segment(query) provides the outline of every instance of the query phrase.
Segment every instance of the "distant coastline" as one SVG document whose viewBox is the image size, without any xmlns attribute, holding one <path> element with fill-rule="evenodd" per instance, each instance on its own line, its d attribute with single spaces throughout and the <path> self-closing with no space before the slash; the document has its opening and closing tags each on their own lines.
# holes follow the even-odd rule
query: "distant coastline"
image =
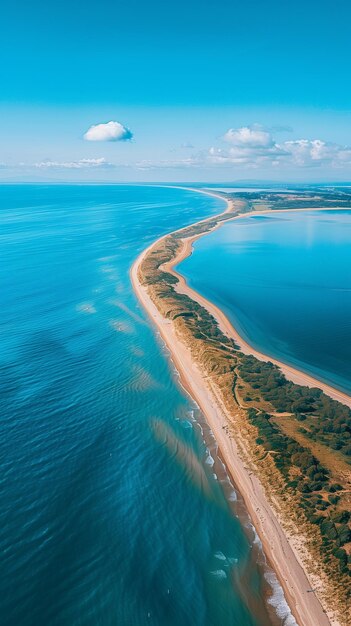
<svg viewBox="0 0 351 626">
<path fill-rule="evenodd" d="M 240 434 L 236 433 L 237 438 L 229 437 L 227 429 L 228 411 L 214 385 L 205 381 L 205 373 L 199 365 L 192 357 L 185 337 L 180 335 L 171 319 L 165 317 L 160 311 L 154 296 L 150 298 L 150 293 L 141 276 L 141 269 L 143 262 L 152 256 L 167 239 L 176 235 L 180 242 L 178 251 L 158 267 L 174 279 L 174 288 L 177 293 L 183 294 L 199 304 L 213 316 L 223 334 L 238 345 L 242 353 L 255 356 L 258 360 L 274 362 L 288 379 L 299 385 L 319 388 L 334 399 L 351 407 L 351 398 L 338 390 L 298 370 L 268 356 L 254 349 L 242 338 L 219 308 L 189 287 L 182 275 L 173 268 L 191 254 L 193 242 L 200 237 L 216 228 L 226 219 L 234 220 L 251 214 L 274 213 L 279 211 L 262 211 L 240 214 L 240 200 L 230 200 L 217 193 L 199 189 L 190 190 L 214 196 L 227 202 L 226 210 L 222 213 L 160 238 L 140 254 L 131 270 L 131 277 L 134 288 L 141 302 L 157 327 L 170 350 L 175 364 L 180 374 L 183 385 L 201 407 L 214 433 L 228 468 L 244 499 L 249 512 L 262 541 L 266 553 L 272 563 L 286 594 L 291 609 L 300 626 L 325 626 L 339 623 L 336 619 L 327 617 L 316 594 L 306 594 L 306 589 L 316 586 L 316 580 L 311 581 L 301 564 L 298 541 L 289 536 L 267 498 L 263 485 L 248 463 L 244 453 L 245 443 Z M 308 208 L 295 210 L 313 210 Z M 180 236 L 184 230 L 184 238 Z"/>
</svg>

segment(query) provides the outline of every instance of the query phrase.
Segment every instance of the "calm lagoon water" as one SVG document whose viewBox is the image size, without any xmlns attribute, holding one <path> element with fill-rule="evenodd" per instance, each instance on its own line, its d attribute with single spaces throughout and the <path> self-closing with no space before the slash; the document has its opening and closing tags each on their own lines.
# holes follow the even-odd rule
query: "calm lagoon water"
<svg viewBox="0 0 351 626">
<path fill-rule="evenodd" d="M 330 211 L 287 212 L 246 217 L 225 224 L 216 231 L 195 242 L 195 253 L 178 267 L 192 286 L 223 309 L 241 334 L 249 343 L 263 352 L 298 368 L 351 394 L 351 211 Z"/>
<path fill-rule="evenodd" d="M 262 626 L 291 623 L 278 587 L 272 601 L 278 604 L 279 617 L 263 600 L 268 588 L 261 565 L 262 555 L 241 506 L 216 454 L 215 445 L 197 409 L 181 390 L 167 354 L 132 292 L 128 271 L 137 254 L 158 236 L 222 210 L 223 201 L 178 189 L 117 186 L 6 186 L 0 187 L 1 234 L 1 320 L 0 541 L 2 572 L 0 583 L 0 621 L 3 626 Z"/>
</svg>

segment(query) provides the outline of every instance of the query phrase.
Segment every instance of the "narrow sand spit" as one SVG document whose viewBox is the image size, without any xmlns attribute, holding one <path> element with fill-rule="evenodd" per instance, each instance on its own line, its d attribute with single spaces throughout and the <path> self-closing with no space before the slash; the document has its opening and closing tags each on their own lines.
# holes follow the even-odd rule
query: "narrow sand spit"
<svg viewBox="0 0 351 626">
<path fill-rule="evenodd" d="M 225 410 L 220 401 L 206 382 L 200 370 L 191 357 L 190 351 L 176 334 L 172 321 L 164 318 L 151 300 L 146 289 L 139 281 L 138 272 L 141 263 L 161 238 L 140 254 L 131 269 L 131 280 L 137 296 L 156 326 L 169 349 L 183 385 L 202 410 L 213 432 L 224 460 L 245 502 L 246 506 L 261 540 L 266 554 L 275 569 L 293 614 L 300 626 L 329 626 L 338 622 L 329 620 L 316 594 L 309 592 L 311 585 L 294 546 L 285 533 L 266 496 L 264 487 L 258 478 L 246 466 L 240 455 L 238 443 L 226 433 L 227 421 Z M 237 342 L 243 352 L 254 355 L 259 359 L 272 362 L 279 366 L 287 378 L 299 384 L 320 388 L 331 397 L 351 406 L 351 398 L 339 391 L 295 369 L 269 357 L 255 350 L 243 340 L 220 309 L 190 288 L 182 276 L 172 269 L 191 253 L 193 241 L 207 233 L 202 234 L 182 240 L 183 244 L 177 256 L 169 263 L 165 264 L 163 268 L 176 274 L 179 280 L 177 290 L 188 295 L 206 308 L 217 320 L 222 330 Z M 234 210 L 234 202 L 226 199 L 227 205 L 226 213 Z M 225 200 L 222 196 L 209 192 L 209 194 Z M 233 219 L 239 219 L 243 216 L 233 215 Z M 192 191 L 207 193 L 201 189 Z"/>
</svg>

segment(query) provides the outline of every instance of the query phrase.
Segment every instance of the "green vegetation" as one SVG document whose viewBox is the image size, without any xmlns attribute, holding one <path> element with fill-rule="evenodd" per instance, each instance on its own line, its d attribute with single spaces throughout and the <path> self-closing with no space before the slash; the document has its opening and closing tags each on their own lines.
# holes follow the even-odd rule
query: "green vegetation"
<svg viewBox="0 0 351 626">
<path fill-rule="evenodd" d="M 333 208 L 334 207 L 351 208 L 351 193 L 346 187 L 342 188 L 326 188 L 317 186 L 312 189 L 308 187 L 301 187 L 288 191 L 278 191 L 274 192 L 262 191 L 245 192 L 240 194 L 240 200 L 244 199 L 247 204 L 246 211 L 252 211 L 266 209 L 274 210 L 301 209 L 327 207 Z M 237 194 L 232 194 L 232 198 L 238 198 Z"/>
<path fill-rule="evenodd" d="M 287 380 L 276 365 L 242 354 L 233 340 L 223 333 L 214 317 L 196 301 L 176 290 L 178 279 L 174 274 L 163 270 L 163 265 L 176 257 L 181 245 L 180 239 L 213 229 L 222 219 L 229 219 L 233 214 L 226 214 L 184 229 L 162 239 L 146 257 L 139 268 L 139 276 L 142 283 L 148 286 L 148 293 L 164 317 L 171 319 L 182 333 L 196 360 L 200 362 L 207 377 L 211 375 L 224 394 L 228 393 L 233 401 L 240 405 L 237 395 L 238 391 L 253 408 L 247 410 L 247 418 L 257 431 L 255 444 L 264 450 L 265 458 L 270 457 L 281 476 L 287 493 L 291 495 L 291 501 L 308 523 L 317 528 L 322 562 L 334 581 L 342 584 L 347 603 L 351 596 L 351 585 L 343 582 L 351 579 L 351 522 L 350 503 L 345 486 L 337 483 L 331 470 L 324 466 L 308 447 L 318 442 L 342 455 L 347 463 L 351 463 L 351 411 L 345 406 L 330 398 L 319 389 L 300 386 Z M 304 444 L 283 432 L 274 420 L 273 413 L 284 413 L 298 425 L 296 430 Z M 255 199 L 251 193 L 246 203 L 246 209 L 250 208 L 252 201 L 269 200 L 261 194 Z"/>
<path fill-rule="evenodd" d="M 330 492 L 342 492 L 344 487 L 333 483 L 328 470 L 313 456 L 309 449 L 302 446 L 292 438 L 282 433 L 272 421 L 269 414 L 250 408 L 247 413 L 249 420 L 257 429 L 259 436 L 256 440 L 257 444 L 262 446 L 272 457 L 274 463 L 286 481 L 286 485 L 295 494 L 307 520 L 319 527 L 322 543 L 323 556 L 329 563 L 331 554 L 338 560 L 340 572 L 351 577 L 351 564 L 343 547 L 351 541 L 351 530 L 348 524 L 351 516 L 349 511 L 337 509 L 336 506 L 339 500 L 339 496 L 329 496 Z"/>
<path fill-rule="evenodd" d="M 158 247 L 146 257 L 141 266 L 141 277 L 142 283 L 150 287 L 150 295 L 165 317 L 181 323 L 183 329 L 190 333 L 191 337 L 196 340 L 199 348 L 206 351 L 206 363 L 209 372 L 224 373 L 232 371 L 237 362 L 233 352 L 238 348 L 232 339 L 223 334 L 213 316 L 201 305 L 184 294 L 178 293 L 174 288 L 178 281 L 177 277 L 170 273 L 162 270 L 161 266 L 172 259 L 179 249 L 180 244 L 179 239 L 169 236 L 160 242 Z"/>
<path fill-rule="evenodd" d="M 304 435 L 314 441 L 318 441 L 342 453 L 347 457 L 351 457 L 351 410 L 346 406 L 332 399 L 319 389 L 297 385 L 287 380 L 276 365 L 269 362 L 258 361 L 255 357 L 243 355 L 240 360 L 239 370 L 241 378 L 253 388 L 259 390 L 263 400 L 268 401 L 279 412 L 285 412 L 292 413 L 296 419 L 304 424 L 303 429 Z"/>
</svg>

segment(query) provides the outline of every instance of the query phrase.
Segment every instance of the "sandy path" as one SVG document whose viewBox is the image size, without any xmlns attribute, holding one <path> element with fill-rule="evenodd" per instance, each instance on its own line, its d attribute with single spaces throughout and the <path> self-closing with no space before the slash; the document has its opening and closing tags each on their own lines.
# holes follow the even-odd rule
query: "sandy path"
<svg viewBox="0 0 351 626">
<path fill-rule="evenodd" d="M 308 592 L 311 588 L 311 584 L 292 545 L 289 541 L 267 499 L 263 486 L 257 477 L 246 466 L 241 458 L 236 441 L 228 435 L 225 429 L 227 422 L 225 411 L 193 361 L 189 350 L 177 337 L 172 322 L 162 317 L 148 295 L 146 288 L 138 280 L 138 268 L 147 254 L 160 241 L 158 240 L 141 253 L 131 268 L 131 280 L 138 298 L 157 327 L 170 351 L 183 385 L 195 400 L 203 412 L 213 432 L 226 465 L 240 491 L 253 522 L 262 542 L 265 552 L 272 564 L 284 589 L 290 607 L 299 626 L 329 626 L 338 622 L 329 620 L 316 594 Z M 288 378 L 298 383 L 320 388 L 333 397 L 350 405 L 351 399 L 344 394 L 284 364 L 256 351 L 241 338 L 221 310 L 189 287 L 182 276 L 174 271 L 173 267 L 191 253 L 193 241 L 207 233 L 202 233 L 194 237 L 183 240 L 183 245 L 177 257 L 163 267 L 176 273 L 180 281 L 177 287 L 179 291 L 187 294 L 207 308 L 218 321 L 222 331 L 235 339 L 243 351 L 265 361 L 269 360 L 277 364 Z M 233 202 L 227 201 L 227 211 L 233 210 Z M 244 216 L 233 216 L 234 220 Z"/>
</svg>

